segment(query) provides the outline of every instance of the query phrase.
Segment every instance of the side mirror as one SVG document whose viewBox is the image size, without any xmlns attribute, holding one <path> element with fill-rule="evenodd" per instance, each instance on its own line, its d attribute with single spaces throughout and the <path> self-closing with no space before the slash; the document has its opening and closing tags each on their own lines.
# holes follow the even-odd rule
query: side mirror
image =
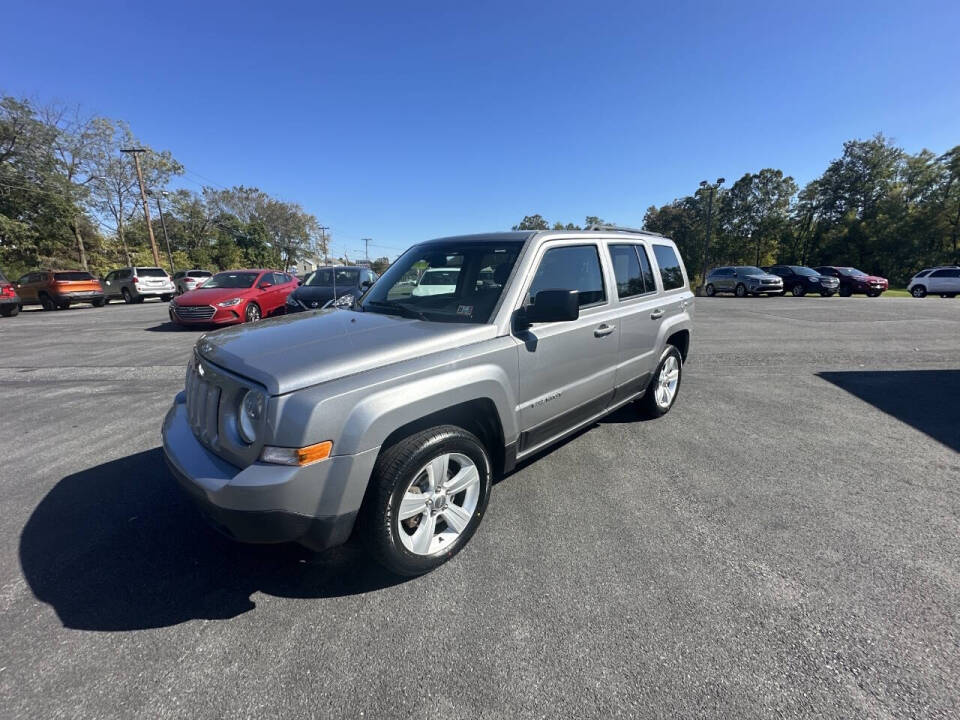
<svg viewBox="0 0 960 720">
<path fill-rule="evenodd" d="M 272 287 L 272 284 L 268 282 L 262 282 L 259 286 L 258 285 L 259 289 L 264 290 L 268 289 Z"/>
<path fill-rule="evenodd" d="M 303 284 L 302 280 L 297 280 L 297 286 L 299 287 L 303 285 Z"/>
<path fill-rule="evenodd" d="M 360 283 L 360 287 L 365 289 L 371 287 L 373 283 L 369 280 L 365 280 Z"/>
<path fill-rule="evenodd" d="M 569 290 L 552 289 L 539 291 L 535 298 L 535 303 L 525 308 L 525 319 L 527 323 L 560 322 L 577 320 L 579 316 L 579 303 L 578 290 Z"/>
</svg>

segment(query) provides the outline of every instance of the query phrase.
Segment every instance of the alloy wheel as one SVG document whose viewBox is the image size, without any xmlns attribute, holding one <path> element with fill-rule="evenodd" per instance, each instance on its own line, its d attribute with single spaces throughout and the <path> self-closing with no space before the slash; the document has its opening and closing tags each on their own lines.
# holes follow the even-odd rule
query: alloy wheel
<svg viewBox="0 0 960 720">
<path fill-rule="evenodd" d="M 403 495 L 398 508 L 397 527 L 401 542 L 406 549 L 415 555 L 432 555 L 450 547 L 463 531 L 467 528 L 474 516 L 480 495 L 480 474 L 474 462 L 463 453 L 444 453 L 432 459 L 416 474 Z"/>
<path fill-rule="evenodd" d="M 676 356 L 671 355 L 666 358 L 657 377 L 657 383 L 654 391 L 655 395 L 655 399 L 659 407 L 665 409 L 670 407 L 676 394 L 679 380 L 680 372 L 679 362 Z"/>
</svg>

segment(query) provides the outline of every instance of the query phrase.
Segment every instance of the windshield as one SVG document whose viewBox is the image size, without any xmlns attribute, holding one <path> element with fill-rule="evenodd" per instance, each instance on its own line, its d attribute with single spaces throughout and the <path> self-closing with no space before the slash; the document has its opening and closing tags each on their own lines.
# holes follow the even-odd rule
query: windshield
<svg viewBox="0 0 960 720">
<path fill-rule="evenodd" d="M 87 272 L 76 271 L 74 272 L 58 272 L 54 274 L 54 281 L 86 281 L 94 279 L 91 274 Z"/>
<path fill-rule="evenodd" d="M 855 268 L 849 267 L 838 267 L 837 270 L 842 274 L 846 276 L 851 276 L 860 277 L 865 276 L 867 274 Z"/>
<path fill-rule="evenodd" d="M 365 311 L 396 314 L 432 321 L 468 323 L 484 323 L 488 322 L 523 246 L 523 242 L 497 241 L 486 242 L 450 241 L 415 246 L 402 255 L 384 274 L 366 295 L 359 308 Z"/>
<path fill-rule="evenodd" d="M 138 277 L 167 277 L 166 271 L 161 268 L 137 268 L 136 273 Z"/>
<path fill-rule="evenodd" d="M 819 276 L 819 273 L 812 269 L 804 266 L 790 266 L 790 268 L 796 275 L 809 276 Z"/>
<path fill-rule="evenodd" d="M 259 274 L 254 272 L 223 272 L 215 275 L 209 280 L 202 285 L 203 289 L 229 288 L 234 289 L 242 289 L 251 288 Z"/>
<path fill-rule="evenodd" d="M 768 274 L 759 268 L 754 266 L 743 266 L 736 268 L 740 273 L 747 274 L 757 274 L 759 275 Z"/>
<path fill-rule="evenodd" d="M 358 285 L 359 270 L 350 268 L 322 268 L 311 274 L 304 285 L 311 286 L 333 287 L 335 278 L 335 284 L 339 286 L 352 287 Z"/>
</svg>

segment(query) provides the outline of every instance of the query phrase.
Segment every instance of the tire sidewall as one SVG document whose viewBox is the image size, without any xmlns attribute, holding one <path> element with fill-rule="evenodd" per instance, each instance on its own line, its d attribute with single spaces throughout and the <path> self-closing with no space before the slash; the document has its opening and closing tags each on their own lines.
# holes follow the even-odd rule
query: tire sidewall
<svg viewBox="0 0 960 720">
<path fill-rule="evenodd" d="M 716 290 L 713 284 L 707 284 L 705 288 L 705 292 L 706 296 L 711 297 L 715 296 Z"/>
<path fill-rule="evenodd" d="M 669 412 L 676 403 L 682 385 L 683 367 L 683 359 L 679 350 L 674 345 L 668 345 L 661 355 L 645 393 L 639 402 L 643 415 L 649 418 L 658 418 Z M 655 400 L 655 389 L 664 364 L 670 355 L 675 355 L 678 362 L 679 375 L 676 390 L 669 406 L 662 408 Z"/>
<path fill-rule="evenodd" d="M 741 283 L 736 286 L 734 293 L 738 297 L 744 298 L 748 295 L 745 285 Z"/>
<path fill-rule="evenodd" d="M 911 295 L 916 298 L 923 298 L 927 293 L 925 287 L 921 286 L 916 286 L 911 291 Z"/>
</svg>

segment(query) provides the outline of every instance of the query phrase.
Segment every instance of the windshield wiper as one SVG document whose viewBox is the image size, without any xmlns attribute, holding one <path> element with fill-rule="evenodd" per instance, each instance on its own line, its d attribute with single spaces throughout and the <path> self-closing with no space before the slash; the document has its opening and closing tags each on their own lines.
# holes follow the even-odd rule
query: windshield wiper
<svg viewBox="0 0 960 720">
<path fill-rule="evenodd" d="M 391 302 L 369 300 L 362 304 L 368 305 L 372 307 L 381 308 L 388 311 L 393 310 L 399 311 L 396 314 L 411 318 L 429 321 L 424 313 L 416 309 L 409 306 Z"/>
</svg>

